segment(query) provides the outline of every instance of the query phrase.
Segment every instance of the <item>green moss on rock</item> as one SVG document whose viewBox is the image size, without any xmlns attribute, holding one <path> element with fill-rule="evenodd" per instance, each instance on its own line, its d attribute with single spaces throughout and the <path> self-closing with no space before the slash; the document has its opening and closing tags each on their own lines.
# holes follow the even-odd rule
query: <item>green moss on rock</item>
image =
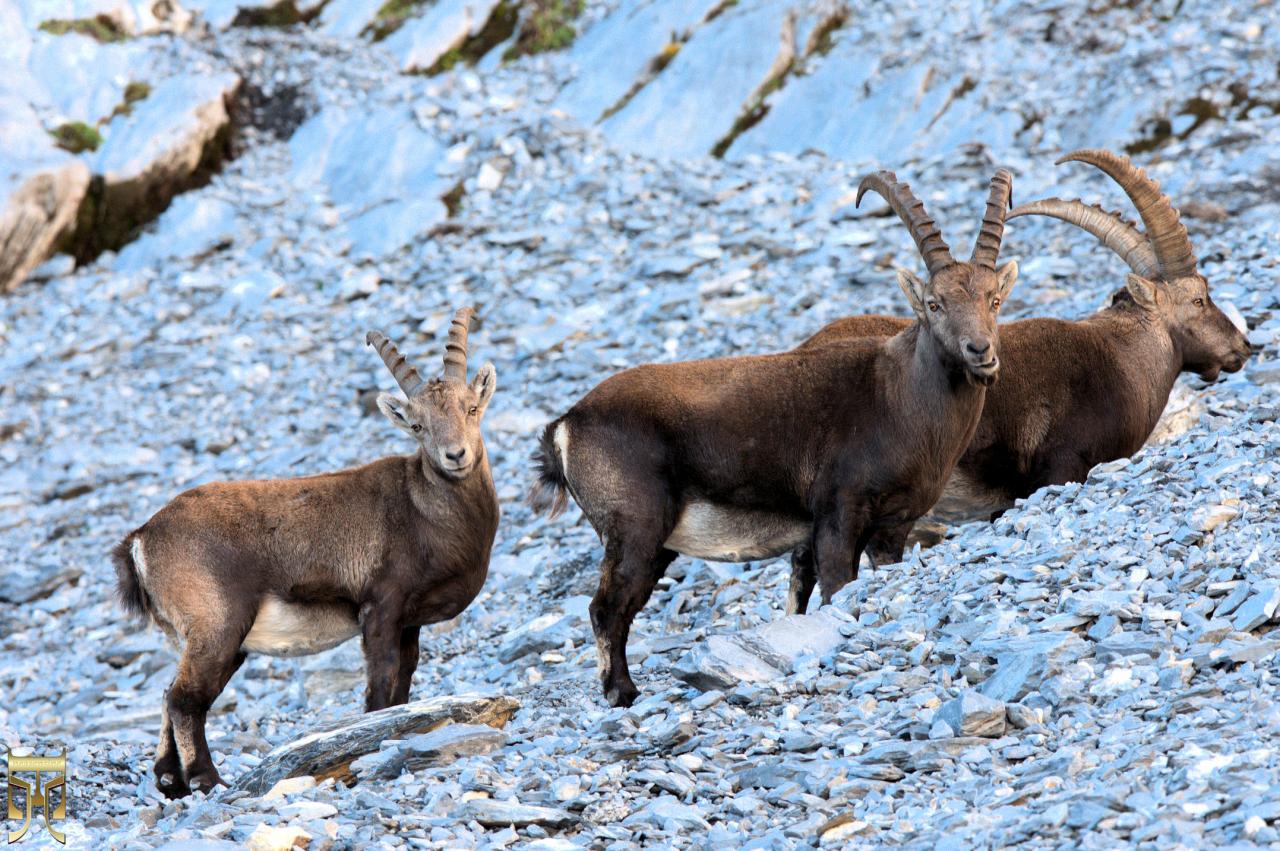
<svg viewBox="0 0 1280 851">
<path fill-rule="evenodd" d="M 77 154 L 82 152 L 95 150 L 102 144 L 103 138 L 96 128 L 83 122 L 69 122 L 61 125 L 50 132 L 56 141 L 57 146 L 69 152 Z"/>
<path fill-rule="evenodd" d="M 584 0 L 529 0 L 524 5 L 525 11 L 515 43 L 505 53 L 503 58 L 508 61 L 522 56 L 562 49 L 572 43 L 577 33 L 573 22 L 580 16 L 586 6 Z"/>
<path fill-rule="evenodd" d="M 125 41 L 129 36 L 114 19 L 104 14 L 90 18 L 74 19 L 55 19 L 42 22 L 38 28 L 42 31 L 55 35 L 63 35 L 74 32 L 91 37 L 100 42 L 109 43 Z"/>
</svg>

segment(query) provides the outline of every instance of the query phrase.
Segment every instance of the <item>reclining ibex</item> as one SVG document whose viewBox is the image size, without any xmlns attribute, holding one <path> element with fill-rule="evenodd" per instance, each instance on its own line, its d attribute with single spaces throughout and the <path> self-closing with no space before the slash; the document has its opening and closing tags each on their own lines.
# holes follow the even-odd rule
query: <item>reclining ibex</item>
<svg viewBox="0 0 1280 851">
<path fill-rule="evenodd" d="M 1146 228 L 1146 235 L 1119 216 L 1076 200 L 1046 199 L 1016 207 L 1008 216 L 1049 215 L 1083 228 L 1124 259 L 1132 271 L 1108 307 L 1078 322 L 1036 317 L 1000 326 L 1003 368 L 1000 384 L 988 393 L 981 421 L 971 443 L 948 482 L 943 499 L 987 513 L 998 512 L 1043 486 L 1084 480 L 1093 465 L 1134 454 L 1152 433 L 1180 371 L 1195 372 L 1206 380 L 1241 369 L 1250 352 L 1246 337 L 1214 303 L 1179 215 L 1154 181 L 1125 157 L 1103 150 L 1079 150 L 1057 161 L 1084 161 L 1104 171 L 1130 196 Z M 910 319 L 882 316 L 843 318 L 825 327 L 798 348 L 801 352 L 858 338 L 886 338 L 912 323 Z M 791 611 L 804 611 L 813 583 L 812 553 L 801 547 L 793 557 Z M 896 562 L 901 558 L 908 528 L 879 531 L 870 543 L 869 554 L 876 564 Z"/>
<path fill-rule="evenodd" d="M 329 474 L 281 480 L 209 483 L 182 493 L 113 549 L 120 599 L 129 614 L 148 617 L 183 648 L 177 675 L 166 694 L 155 769 L 158 788 L 170 798 L 221 783 L 206 742 L 204 727 L 208 708 L 250 652 L 289 656 L 320 652 L 361 634 L 367 671 L 366 712 L 406 702 L 419 656 L 419 627 L 456 616 L 476 597 L 484 582 L 500 513 L 479 421 L 497 385 L 493 365 L 485 364 L 468 385 L 465 344 L 472 309 L 458 310 L 450 329 L 442 377 L 425 382 L 388 339 L 375 331 L 367 335 L 408 399 L 382 393 L 376 403 L 386 417 L 417 441 L 417 452 Z"/>
<path fill-rule="evenodd" d="M 976 427 L 986 391 L 998 374 L 996 315 L 1018 274 L 1015 262 L 996 267 L 1011 190 L 1011 175 L 1002 169 L 993 177 L 982 228 L 970 261 L 957 263 L 922 203 L 890 171 L 868 176 L 859 185 L 858 200 L 870 189 L 882 195 L 907 225 L 927 266 L 929 281 L 901 269 L 897 279 L 918 319 L 891 340 L 856 340 L 780 354 L 639 366 L 605 380 L 544 430 L 537 456 L 540 478 L 530 495 L 533 506 L 560 511 L 571 493 L 605 545 L 600 584 L 590 608 L 605 696 L 612 705 L 630 705 L 638 694 L 627 669 L 625 646 L 631 623 L 676 554 L 729 562 L 773 557 L 809 541 L 816 553 L 824 600 L 855 577 L 859 558 L 872 532 L 909 526 L 932 505 Z"/>
</svg>

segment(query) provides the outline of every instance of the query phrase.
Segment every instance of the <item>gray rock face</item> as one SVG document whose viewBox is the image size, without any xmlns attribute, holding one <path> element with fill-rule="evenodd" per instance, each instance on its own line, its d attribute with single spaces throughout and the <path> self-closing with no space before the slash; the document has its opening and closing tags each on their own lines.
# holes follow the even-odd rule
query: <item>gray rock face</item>
<svg viewBox="0 0 1280 851">
<path fill-rule="evenodd" d="M 391 780 L 403 772 L 416 772 L 429 767 L 447 764 L 461 757 L 490 753 L 506 744 L 506 735 L 501 731 L 485 725 L 461 724 L 448 724 L 438 729 L 413 737 L 357 759 L 351 763 L 350 771 L 360 781 Z"/>
<path fill-rule="evenodd" d="M 280 780 L 305 774 L 321 777 L 349 777 L 352 760 L 377 749 L 381 742 L 450 723 L 457 724 L 503 726 L 520 704 L 510 698 L 473 695 L 459 695 L 427 699 L 385 709 L 341 722 L 324 726 L 299 739 L 272 751 L 254 769 L 236 782 L 236 788 L 258 795 L 265 793 Z M 435 754 L 448 754 L 453 733 L 449 731 L 423 745 L 419 738 L 416 745 L 405 743 L 406 759 L 417 754 L 427 761 Z M 466 750 L 467 731 L 460 731 L 461 740 L 454 740 L 454 748 Z M 393 771 L 390 766 L 380 766 L 374 774 Z M 471 738 L 471 744 L 482 748 L 488 746 Z"/>
<path fill-rule="evenodd" d="M 934 717 L 947 724 L 955 736 L 997 738 L 1004 734 L 1006 727 L 1006 708 L 1004 703 L 987 697 L 978 692 L 970 690 L 941 706 Z"/>
<path fill-rule="evenodd" d="M 24 280 L 27 274 L 51 254 L 58 240 L 72 226 L 88 186 L 90 177 L 89 169 L 79 160 L 68 158 L 60 164 L 28 176 L 16 185 L 11 184 L 7 193 L 4 183 L 0 181 L 0 293 L 8 292 Z"/>
<path fill-rule="evenodd" d="M 997 701 L 1016 702 L 1038 688 L 1044 680 L 1063 667 L 1088 652 L 1086 644 L 1075 633 L 1050 633 L 1020 638 L 1000 639 L 975 643 L 970 649 L 998 657 L 995 672 L 978 687 L 982 695 Z"/>
<path fill-rule="evenodd" d="M 813 615 L 789 615 L 753 630 L 730 636 L 713 636 L 692 649 L 676 663 L 673 672 L 683 680 L 703 690 L 730 688 L 741 683 L 764 683 L 792 672 L 797 662 L 804 656 L 817 657 L 828 653 L 841 643 L 840 622 L 834 615 L 821 611 Z"/>
</svg>

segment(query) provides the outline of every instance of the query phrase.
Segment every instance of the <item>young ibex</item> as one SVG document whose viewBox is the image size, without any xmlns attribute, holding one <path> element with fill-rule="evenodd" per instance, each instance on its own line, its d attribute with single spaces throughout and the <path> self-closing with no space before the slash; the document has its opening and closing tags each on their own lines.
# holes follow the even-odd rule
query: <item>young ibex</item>
<svg viewBox="0 0 1280 851">
<path fill-rule="evenodd" d="M 1000 326 L 1003 367 L 1000 384 L 988 393 L 981 421 L 972 441 L 949 480 L 942 499 L 953 508 L 989 515 L 1044 486 L 1084 480 L 1093 465 L 1134 454 L 1152 433 L 1180 371 L 1197 373 L 1206 380 L 1241 369 L 1250 352 L 1246 337 L 1214 303 L 1179 215 L 1157 184 L 1127 158 L 1104 150 L 1079 150 L 1057 160 L 1087 162 L 1108 174 L 1131 198 L 1147 230 L 1145 235 L 1118 215 L 1079 202 L 1051 198 L 1018 206 L 1008 216 L 1049 215 L 1083 228 L 1124 259 L 1132 271 L 1108 307 L 1078 322 L 1036 317 Z M 910 324 L 907 318 L 868 316 L 842 319 L 828 325 L 799 347 L 804 351 L 857 338 L 886 338 Z M 868 550 L 876 564 L 899 561 L 908 531 L 901 528 L 877 532 Z M 803 612 L 812 583 L 812 555 L 802 548 L 795 553 L 791 602 Z"/>
<path fill-rule="evenodd" d="M 727 562 L 771 558 L 810 541 L 816 553 L 824 600 L 855 577 L 858 560 L 873 531 L 908 526 L 934 503 L 978 421 L 986 389 L 998 375 L 996 314 L 1018 273 L 1015 262 L 996 267 L 1011 190 L 1011 175 L 1002 169 L 993 177 L 982 228 L 970 261 L 957 263 L 922 203 L 890 171 L 868 176 L 859 185 L 858 202 L 869 189 L 882 195 L 910 230 L 930 274 L 927 282 L 902 269 L 896 275 L 918 319 L 889 341 L 861 340 L 773 355 L 639 366 L 605 380 L 543 431 L 537 458 L 541 475 L 530 496 L 534 507 L 560 511 L 571 494 L 600 536 L 604 547 L 599 588 L 590 607 L 604 693 L 612 705 L 630 705 L 638 694 L 627 667 L 625 650 L 630 624 L 677 553 Z"/>
<path fill-rule="evenodd" d="M 204 484 L 178 496 L 113 549 L 119 595 L 128 613 L 148 617 L 183 648 L 177 674 L 166 694 L 155 769 L 158 788 L 172 798 L 221 783 L 204 736 L 207 709 L 251 651 L 287 657 L 320 652 L 361 634 L 367 671 L 366 712 L 406 702 L 419 656 L 419 627 L 455 617 L 476 597 L 484 582 L 500 513 L 479 423 L 497 385 L 493 365 L 485 364 L 468 384 L 465 343 L 472 309 L 458 310 L 449 332 L 442 377 L 425 382 L 385 336 L 371 331 L 368 336 L 408 399 L 382 393 L 376 403 L 385 416 L 419 443 L 415 455 L 389 457 L 341 472 L 293 479 Z"/>
</svg>

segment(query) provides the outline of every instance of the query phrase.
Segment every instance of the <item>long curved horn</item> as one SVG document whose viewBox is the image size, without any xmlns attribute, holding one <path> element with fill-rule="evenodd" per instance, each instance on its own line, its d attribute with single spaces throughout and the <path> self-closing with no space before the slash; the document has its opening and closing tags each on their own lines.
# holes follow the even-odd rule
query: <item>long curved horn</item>
<svg viewBox="0 0 1280 851">
<path fill-rule="evenodd" d="M 1057 198 L 1047 198 L 1018 206 L 1008 214 L 1007 219 L 1025 215 L 1041 215 L 1056 218 L 1081 228 L 1100 240 L 1103 245 L 1119 255 L 1134 272 L 1146 278 L 1159 277 L 1159 266 L 1153 249 L 1141 232 L 1118 214 L 1108 212 L 1098 206 L 1085 205 L 1081 200 L 1064 200 Z"/>
<path fill-rule="evenodd" d="M 1056 164 L 1072 161 L 1085 162 L 1098 168 L 1116 181 L 1131 199 L 1146 228 L 1146 235 L 1154 252 L 1161 275 L 1167 279 L 1189 275 L 1196 272 L 1198 262 L 1186 230 L 1169 198 L 1160 191 L 1159 184 L 1148 176 L 1144 170 L 1134 165 L 1128 157 L 1099 149 L 1083 149 L 1069 153 L 1058 160 Z"/>
<path fill-rule="evenodd" d="M 1007 169 L 999 168 L 991 180 L 991 187 L 981 227 L 977 237 L 970 261 L 993 271 L 1000 251 L 1006 214 L 1012 199 L 1012 175 Z"/>
<path fill-rule="evenodd" d="M 424 383 L 418 372 L 398 350 L 396 346 L 385 335 L 377 331 L 369 331 L 366 336 L 366 343 L 375 347 L 384 362 L 391 372 L 404 393 L 409 397 L 414 396 Z"/>
<path fill-rule="evenodd" d="M 469 327 L 473 313 L 473 308 L 466 307 L 458 310 L 451 322 L 444 358 L 444 379 L 450 381 L 465 382 L 467 371 L 467 339 Z"/>
<path fill-rule="evenodd" d="M 931 276 L 943 268 L 955 262 L 933 219 L 927 213 L 922 202 L 912 193 L 908 184 L 898 181 L 894 172 L 883 170 L 863 178 L 859 185 L 854 206 L 859 206 L 864 195 L 869 189 L 881 195 L 907 226 L 914 240 Z"/>
</svg>

